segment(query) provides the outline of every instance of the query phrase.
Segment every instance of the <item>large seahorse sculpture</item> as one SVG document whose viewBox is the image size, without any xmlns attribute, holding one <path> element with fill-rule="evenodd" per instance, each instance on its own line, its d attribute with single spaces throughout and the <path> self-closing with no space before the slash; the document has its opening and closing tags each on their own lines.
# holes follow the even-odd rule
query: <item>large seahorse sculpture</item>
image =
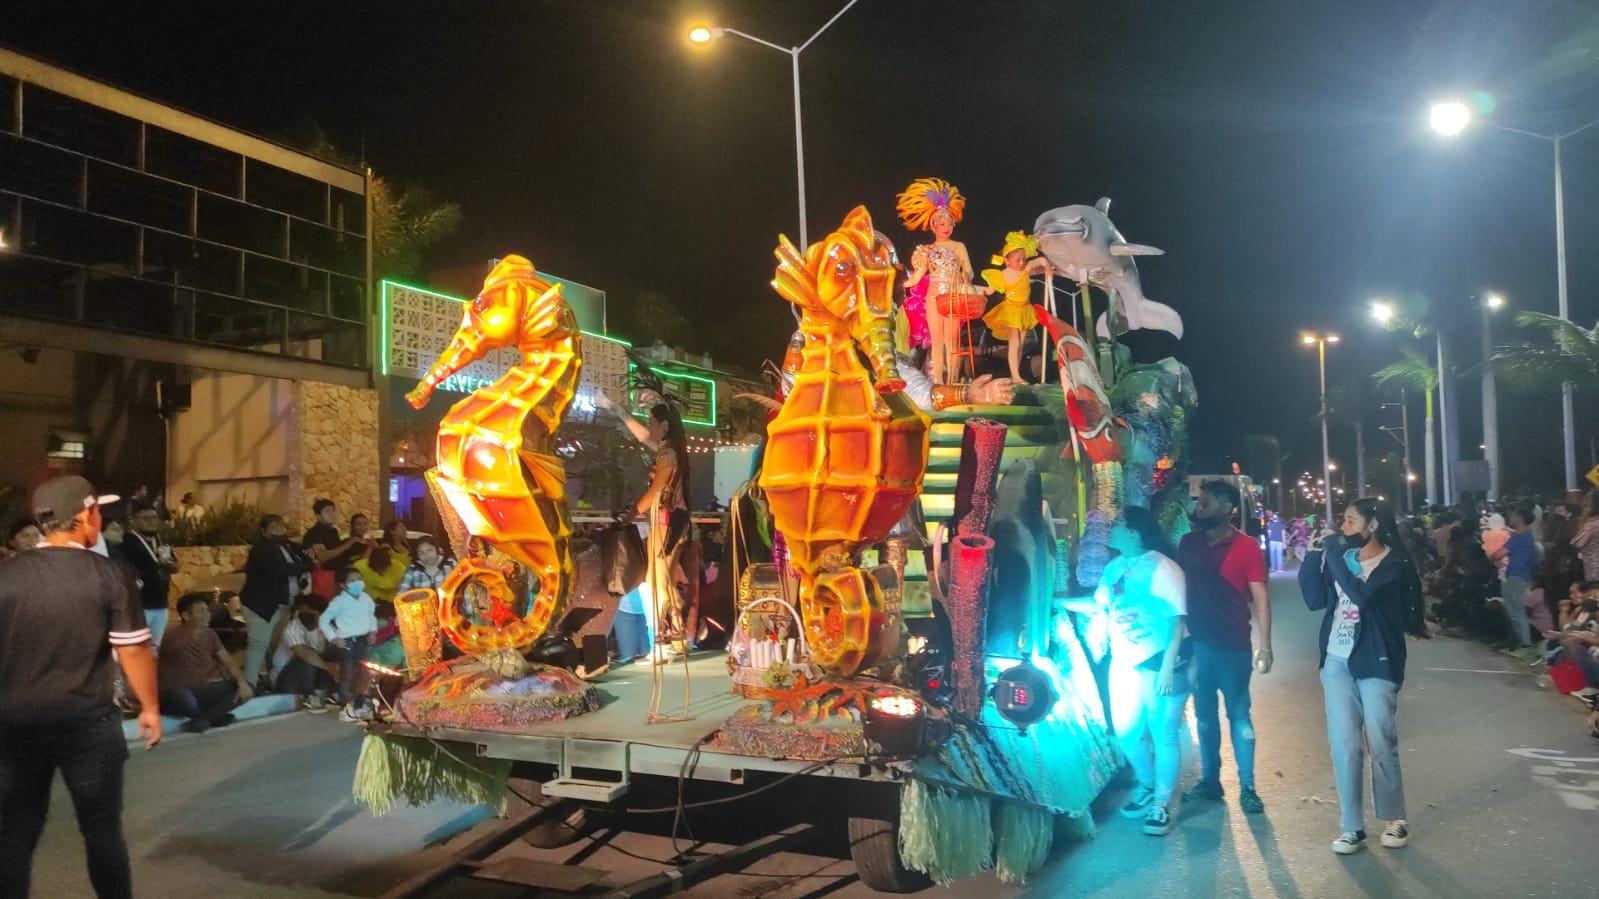
<svg viewBox="0 0 1599 899">
<path fill-rule="evenodd" d="M 779 261 L 772 287 L 802 311 L 800 363 L 781 410 L 768 427 L 769 439 L 759 483 L 768 499 L 774 526 L 784 534 L 800 584 L 800 610 L 815 665 L 829 673 L 846 678 L 873 664 L 882 656 L 889 626 L 881 583 L 858 567 L 860 549 L 882 541 L 909 510 L 920 492 L 928 454 L 930 420 L 905 396 L 893 349 L 892 293 L 894 274 L 887 246 L 876 235 L 865 207 L 856 207 L 835 232 L 801 252 L 784 237 L 775 253 Z M 872 371 L 860 362 L 864 353 Z"/>
<path fill-rule="evenodd" d="M 466 306 L 462 323 L 447 348 L 406 401 L 420 410 L 441 382 L 490 351 L 514 347 L 523 358 L 502 377 L 452 406 L 439 426 L 435 469 L 428 473 L 468 532 L 530 571 L 538 583 L 525 614 L 515 611 L 521 602 L 508 579 L 511 568 L 498 558 L 464 558 L 440 587 L 440 621 L 455 644 L 472 653 L 527 648 L 542 634 L 564 603 L 576 573 L 569 547 L 571 532 L 562 462 L 554 453 L 554 436 L 576 392 L 581 364 L 581 334 L 560 286 L 541 279 L 528 259 L 513 254 L 502 259 L 487 276 L 481 293 Z M 487 607 L 472 603 L 466 589 L 475 584 L 487 591 Z"/>
</svg>

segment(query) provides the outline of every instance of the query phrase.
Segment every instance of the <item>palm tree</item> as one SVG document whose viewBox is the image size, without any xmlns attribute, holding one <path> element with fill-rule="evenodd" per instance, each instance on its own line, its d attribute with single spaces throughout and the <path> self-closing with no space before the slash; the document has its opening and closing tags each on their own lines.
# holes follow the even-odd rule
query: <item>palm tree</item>
<svg viewBox="0 0 1599 899">
<path fill-rule="evenodd" d="M 1396 386 L 1421 392 L 1425 400 L 1425 470 L 1428 496 L 1435 499 L 1440 496 L 1438 489 L 1437 455 L 1434 434 L 1434 395 L 1439 385 L 1437 370 L 1432 361 L 1423 354 L 1411 348 L 1404 348 L 1401 359 L 1375 372 L 1372 377 L 1379 386 Z"/>
<path fill-rule="evenodd" d="M 1505 374 L 1511 381 L 1530 387 L 1558 387 L 1570 383 L 1576 391 L 1599 395 L 1599 325 L 1589 330 L 1554 315 L 1537 312 L 1522 312 L 1516 319 L 1518 325 L 1542 332 L 1536 341 L 1523 341 L 1498 348 L 1493 357 L 1493 365 L 1496 372 Z"/>
</svg>

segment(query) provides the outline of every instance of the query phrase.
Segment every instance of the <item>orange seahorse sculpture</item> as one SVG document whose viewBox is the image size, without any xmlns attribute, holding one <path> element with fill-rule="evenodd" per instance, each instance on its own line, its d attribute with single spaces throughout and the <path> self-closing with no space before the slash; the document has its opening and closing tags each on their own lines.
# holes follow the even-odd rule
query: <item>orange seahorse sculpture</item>
<svg viewBox="0 0 1599 899">
<path fill-rule="evenodd" d="M 882 655 L 888 626 L 882 587 L 872 575 L 858 567 L 860 549 L 885 539 L 914 503 L 920 491 L 928 455 L 930 420 L 905 396 L 893 349 L 892 291 L 895 271 L 864 207 L 856 207 L 837 230 L 802 253 L 782 237 L 773 289 L 802 310 L 800 364 L 780 412 L 768 426 L 769 440 L 759 481 L 768 498 L 774 526 L 784 534 L 800 584 L 800 609 L 814 664 L 831 674 L 848 677 L 873 664 Z M 861 363 L 863 353 L 873 371 Z"/>
<path fill-rule="evenodd" d="M 440 587 L 440 618 L 446 632 L 461 649 L 473 653 L 526 648 L 543 633 L 564 603 L 575 575 L 569 547 L 571 532 L 562 462 L 554 453 L 554 436 L 576 392 L 581 365 L 581 334 L 560 286 L 541 279 L 528 259 L 513 254 L 502 259 L 487 276 L 481 293 L 466 306 L 462 322 L 447 348 L 406 401 L 421 409 L 441 381 L 493 350 L 515 347 L 523 359 L 491 385 L 477 390 L 453 406 L 439 424 L 435 470 L 428 472 L 470 534 L 481 538 L 507 558 L 528 567 L 538 584 L 525 615 L 514 612 L 521 603 L 507 578 L 509 566 L 497 559 L 464 558 Z M 487 590 L 488 607 L 474 609 L 464 590 L 474 583 Z"/>
</svg>

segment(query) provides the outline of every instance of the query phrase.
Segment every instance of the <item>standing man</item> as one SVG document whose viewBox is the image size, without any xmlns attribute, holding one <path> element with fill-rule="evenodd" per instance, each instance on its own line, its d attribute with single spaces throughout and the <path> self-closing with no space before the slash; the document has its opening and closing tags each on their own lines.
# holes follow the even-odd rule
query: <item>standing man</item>
<svg viewBox="0 0 1599 899">
<path fill-rule="evenodd" d="M 45 482 L 35 490 L 32 507 L 45 532 L 44 545 L 0 562 L 0 899 L 29 895 L 33 854 L 45 824 L 54 773 L 59 770 L 73 803 L 85 845 L 90 880 L 99 899 L 132 899 L 131 870 L 122 828 L 123 771 L 128 752 L 113 694 L 114 647 L 127 680 L 142 703 L 137 726 L 148 750 L 160 741 L 162 729 L 150 636 L 133 578 L 114 561 L 85 550 L 100 538 L 100 503 L 116 502 L 117 496 L 98 496 L 85 478 L 69 475 Z"/>
<path fill-rule="evenodd" d="M 1271 612 L 1266 586 L 1266 570 L 1258 544 L 1233 526 L 1232 517 L 1242 505 L 1238 489 L 1226 481 L 1214 480 L 1203 483 L 1191 517 L 1195 530 L 1181 538 L 1177 559 L 1184 572 L 1188 590 L 1188 627 L 1194 641 L 1193 693 L 1200 747 L 1202 779 L 1182 795 L 1185 801 L 1220 800 L 1225 795 L 1220 783 L 1220 736 L 1217 693 L 1225 702 L 1239 782 L 1239 807 L 1248 814 L 1262 813 L 1264 805 L 1255 790 L 1254 761 L 1256 739 L 1250 716 L 1250 680 L 1253 668 L 1266 675 L 1272 667 Z M 1250 618 L 1251 603 L 1259 620 L 1261 649 L 1252 656 Z"/>
<path fill-rule="evenodd" d="M 168 601 L 170 579 L 177 566 L 171 546 L 162 539 L 159 533 L 163 520 L 153 504 L 145 503 L 134 507 L 131 517 L 133 540 L 123 540 L 123 555 L 136 571 L 146 621 L 151 631 L 151 648 L 158 651 L 168 623 L 169 612 Z"/>
<path fill-rule="evenodd" d="M 260 519 L 260 539 L 252 547 L 245 563 L 245 581 L 239 593 L 248 635 L 244 676 L 245 684 L 253 688 L 261 675 L 274 632 L 287 612 L 290 602 L 300 594 L 300 576 L 310 570 L 311 564 L 287 538 L 287 530 L 281 515 L 269 514 Z"/>
<path fill-rule="evenodd" d="M 1269 511 L 1266 525 L 1268 549 L 1272 572 L 1280 572 L 1285 570 L 1284 547 L 1285 528 L 1284 523 L 1275 511 Z"/>
<path fill-rule="evenodd" d="M 1504 543 L 1505 571 L 1502 594 L 1504 607 L 1509 621 L 1511 650 L 1525 650 L 1531 643 L 1528 616 L 1525 600 L 1537 561 L 1537 549 L 1530 527 L 1534 512 L 1532 501 L 1523 500 L 1510 509 L 1508 515 L 1509 535 Z"/>
</svg>

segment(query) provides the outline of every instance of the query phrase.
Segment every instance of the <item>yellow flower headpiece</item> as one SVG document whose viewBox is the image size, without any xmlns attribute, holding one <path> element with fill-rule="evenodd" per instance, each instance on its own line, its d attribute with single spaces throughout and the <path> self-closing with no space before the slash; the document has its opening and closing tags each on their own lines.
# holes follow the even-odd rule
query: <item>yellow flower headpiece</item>
<svg viewBox="0 0 1599 899">
<path fill-rule="evenodd" d="M 1032 258 L 1038 254 L 1039 248 L 1038 239 L 1019 230 L 1007 233 L 1003 248 L 999 254 L 991 257 L 991 263 L 996 266 L 1004 264 L 1005 258 L 1011 253 L 1017 250 L 1023 250 L 1027 258 Z"/>
<path fill-rule="evenodd" d="M 956 224 L 962 220 L 966 200 L 954 185 L 937 178 L 921 178 L 912 182 L 897 198 L 897 211 L 908 230 L 927 230 L 934 214 L 941 209 L 947 210 Z"/>
</svg>

